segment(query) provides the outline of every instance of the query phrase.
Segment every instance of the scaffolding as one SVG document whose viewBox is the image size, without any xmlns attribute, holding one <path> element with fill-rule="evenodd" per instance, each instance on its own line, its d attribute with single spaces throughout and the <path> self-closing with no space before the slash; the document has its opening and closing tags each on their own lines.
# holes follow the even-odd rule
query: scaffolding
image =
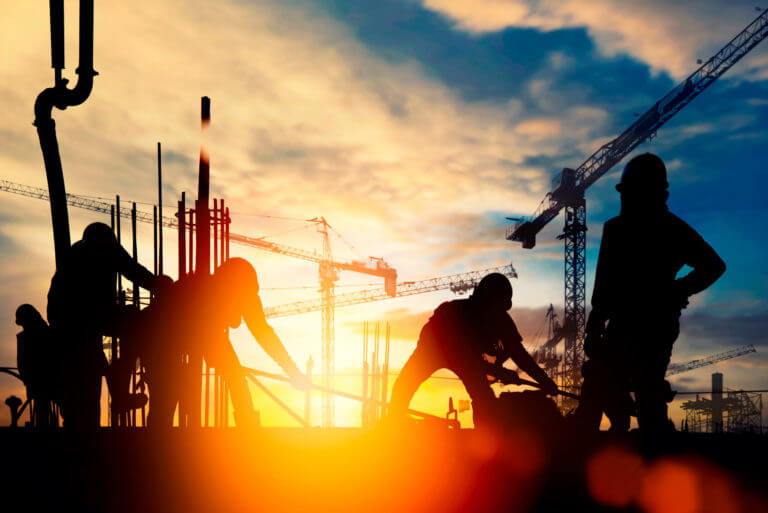
<svg viewBox="0 0 768 513">
<path fill-rule="evenodd" d="M 701 433 L 762 433 L 762 396 L 760 392 L 753 392 L 740 390 L 723 392 L 723 373 L 713 373 L 712 378 L 712 392 L 710 398 L 702 398 L 697 394 L 696 399 L 687 401 L 682 404 L 682 408 L 685 414 L 684 424 L 686 431 Z"/>
</svg>

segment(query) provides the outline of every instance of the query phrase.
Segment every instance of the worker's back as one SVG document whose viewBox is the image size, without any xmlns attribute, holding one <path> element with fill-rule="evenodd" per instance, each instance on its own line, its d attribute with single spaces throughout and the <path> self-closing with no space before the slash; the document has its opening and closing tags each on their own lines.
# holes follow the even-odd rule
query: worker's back
<svg viewBox="0 0 768 513">
<path fill-rule="evenodd" d="M 115 302 L 116 265 L 112 256 L 96 250 L 84 241 L 78 241 L 70 248 L 63 263 L 53 276 L 48 295 L 48 316 L 50 323 L 55 324 L 64 321 L 78 312 L 85 312 L 91 315 L 100 315 L 105 306 Z"/>
<path fill-rule="evenodd" d="M 477 355 L 485 354 L 494 355 L 498 352 L 499 342 L 501 338 L 510 333 L 518 333 L 515 325 L 510 316 L 505 312 L 495 312 L 481 308 L 470 299 L 460 299 L 442 303 L 434 312 L 432 316 L 422 329 L 418 343 L 438 347 L 444 351 L 452 352 L 456 351 L 463 352 L 468 350 Z"/>
<path fill-rule="evenodd" d="M 592 302 L 594 307 L 598 305 L 612 317 L 643 317 L 651 313 L 679 313 L 680 306 L 673 288 L 677 273 L 686 265 L 693 265 L 700 259 L 702 254 L 713 251 L 696 231 L 671 212 L 664 210 L 653 215 L 632 217 L 618 216 L 605 223 Z"/>
</svg>

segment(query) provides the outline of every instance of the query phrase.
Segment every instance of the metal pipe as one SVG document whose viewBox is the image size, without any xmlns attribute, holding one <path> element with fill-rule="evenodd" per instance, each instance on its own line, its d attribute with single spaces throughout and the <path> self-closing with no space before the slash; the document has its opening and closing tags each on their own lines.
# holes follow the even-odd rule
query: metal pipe
<svg viewBox="0 0 768 513">
<path fill-rule="evenodd" d="M 311 388 L 317 390 L 322 391 L 345 398 L 357 401 L 365 401 L 363 397 L 343 391 L 319 385 L 311 384 Z M 286 382 L 290 382 L 292 378 L 278 374 L 258 370 L 246 367 L 243 367 L 247 375 L 252 376 L 266 377 L 268 378 Z M 407 412 L 420 417 L 448 422 L 445 418 L 416 410 L 408 409 Z M 377 404 L 379 401 L 374 399 Z"/>
<path fill-rule="evenodd" d="M 36 127 L 45 166 L 50 198 L 50 203 L 54 240 L 55 257 L 57 268 L 61 265 L 71 244 L 66 192 L 65 188 L 62 165 L 52 113 L 54 106 L 62 110 L 68 107 L 82 104 L 90 95 L 93 85 L 93 77 L 97 74 L 93 68 L 93 22 L 94 0 L 80 0 L 79 58 L 78 81 L 73 89 L 68 89 L 66 80 L 61 77 L 61 69 L 64 65 L 63 32 L 63 1 L 53 0 L 50 3 L 51 9 L 52 48 L 52 63 L 55 70 L 55 83 L 53 87 L 47 88 L 38 95 L 34 107 Z"/>
<path fill-rule="evenodd" d="M 247 374 L 248 378 L 270 398 L 283 409 L 295 420 L 304 427 L 311 427 L 305 419 L 297 413 L 264 385 L 255 377 L 251 374 Z"/>
</svg>

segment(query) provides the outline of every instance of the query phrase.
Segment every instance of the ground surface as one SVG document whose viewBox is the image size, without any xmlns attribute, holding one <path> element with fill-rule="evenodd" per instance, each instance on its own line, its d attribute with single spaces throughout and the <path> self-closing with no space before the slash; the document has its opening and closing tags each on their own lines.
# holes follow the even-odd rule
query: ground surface
<svg viewBox="0 0 768 513">
<path fill-rule="evenodd" d="M 4 504 L 17 506 L 3 511 L 161 511 L 165 512 L 284 511 L 448 512 L 469 511 L 552 511 L 563 507 L 593 511 L 646 511 L 650 513 L 713 511 L 720 513 L 768 511 L 768 459 L 768 437 L 678 434 L 664 440 L 644 440 L 635 434 L 619 438 L 604 433 L 591 437 L 577 437 L 568 432 L 546 442 L 540 434 L 513 429 L 500 436 L 470 430 L 450 431 L 434 425 L 369 430 L 345 429 L 176 430 L 164 433 L 104 430 L 86 437 L 57 432 L 51 434 L 0 428 L 3 476 L 0 486 Z"/>
</svg>

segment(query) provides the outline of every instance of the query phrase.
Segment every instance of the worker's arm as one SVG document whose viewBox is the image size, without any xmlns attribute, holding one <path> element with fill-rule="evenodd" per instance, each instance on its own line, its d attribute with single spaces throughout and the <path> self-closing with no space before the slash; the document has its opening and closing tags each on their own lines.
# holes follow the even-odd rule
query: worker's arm
<svg viewBox="0 0 768 513">
<path fill-rule="evenodd" d="M 599 329 L 604 326 L 608 319 L 608 311 L 610 306 L 611 296 L 611 288 L 612 284 L 610 266 L 614 264 L 614 258 L 611 254 L 613 249 L 612 226 L 612 220 L 604 224 L 596 269 L 593 291 L 591 302 L 592 308 L 588 325 L 587 331 Z"/>
<path fill-rule="evenodd" d="M 704 290 L 710 286 L 725 272 L 726 266 L 722 259 L 706 241 L 691 227 L 680 220 L 681 238 L 684 242 L 685 256 L 684 254 L 685 263 L 693 269 L 690 273 L 685 276 L 675 280 L 675 291 L 687 303 L 687 298 Z"/>
<path fill-rule="evenodd" d="M 136 285 L 155 293 L 155 284 L 157 283 L 155 275 L 132 258 L 122 246 L 117 245 L 115 249 L 115 260 L 118 272 Z"/>
<path fill-rule="evenodd" d="M 307 379 L 301 372 L 287 351 L 282 342 L 268 323 L 265 316 L 260 298 L 256 295 L 255 299 L 250 299 L 248 306 L 243 314 L 243 317 L 250 332 L 269 356 L 291 377 L 293 385 L 299 388 L 305 388 L 309 385 Z"/>
<path fill-rule="evenodd" d="M 612 248 L 612 238 L 611 221 L 604 224 L 597 264 L 591 304 L 592 308 L 587 321 L 585 331 L 584 350 L 586 355 L 591 358 L 597 354 L 602 346 L 604 340 L 605 326 L 608 319 L 608 313 L 611 293 L 610 291 L 611 283 L 609 266 L 613 263 L 611 254 Z"/>
<path fill-rule="evenodd" d="M 503 363 L 507 358 L 511 358 L 517 365 L 522 370 L 537 382 L 545 392 L 553 393 L 557 390 L 557 386 L 549 377 L 522 345 L 522 338 L 514 323 L 511 318 L 505 315 L 505 319 L 501 339 L 503 350 L 503 354 L 498 361 L 499 364 Z"/>
</svg>

